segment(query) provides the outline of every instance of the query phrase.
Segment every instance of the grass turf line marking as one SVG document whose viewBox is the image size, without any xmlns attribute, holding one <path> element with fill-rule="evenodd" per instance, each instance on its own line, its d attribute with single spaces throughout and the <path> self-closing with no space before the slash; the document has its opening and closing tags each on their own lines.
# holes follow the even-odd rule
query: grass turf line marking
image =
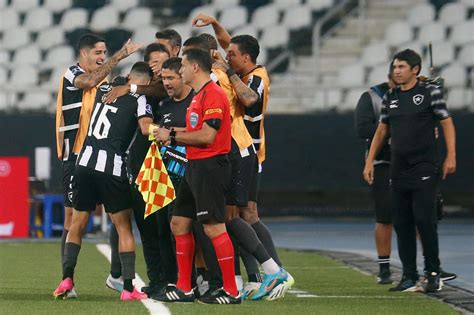
<svg viewBox="0 0 474 315">
<path fill-rule="evenodd" d="M 154 300 L 150 299 L 140 300 L 148 310 L 150 314 L 157 315 L 171 315 L 170 311 L 164 304 Z M 108 244 L 97 244 L 96 246 L 99 252 L 103 254 L 110 263 L 111 249 Z M 138 274 L 135 274 L 134 284 L 139 288 L 146 285 L 145 284 Z"/>
<path fill-rule="evenodd" d="M 312 294 L 303 290 L 295 289 L 291 289 L 287 292 L 293 294 L 298 298 L 321 298 L 319 299 L 330 298 L 355 299 L 359 298 L 372 299 L 404 299 L 408 297 L 400 296 L 370 296 L 348 295 L 330 295 L 324 296 Z"/>
</svg>

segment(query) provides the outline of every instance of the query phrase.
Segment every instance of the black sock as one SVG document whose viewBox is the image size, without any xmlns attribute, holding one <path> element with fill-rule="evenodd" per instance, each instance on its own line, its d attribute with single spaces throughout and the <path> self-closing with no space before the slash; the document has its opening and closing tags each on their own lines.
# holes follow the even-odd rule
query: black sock
<svg viewBox="0 0 474 315">
<path fill-rule="evenodd" d="M 61 266 L 64 266 L 64 255 L 66 239 L 67 239 L 68 230 L 64 229 L 63 229 L 61 237 L 61 254 L 60 252 L 61 258 Z M 63 269 L 63 274 L 64 272 L 64 267 Z"/>
<path fill-rule="evenodd" d="M 119 237 L 116 229 L 114 225 L 112 223 L 109 236 L 109 240 L 111 248 L 111 269 L 110 274 L 115 278 L 119 278 L 122 274 L 122 269 L 118 247 Z"/>
<path fill-rule="evenodd" d="M 260 274 L 261 273 L 257 273 L 255 274 L 249 274 L 248 277 L 248 281 L 251 282 L 262 282 L 262 278 Z"/>
<path fill-rule="evenodd" d="M 251 275 L 253 280 L 255 274 L 259 274 L 259 267 L 257 262 L 255 258 L 243 248 L 240 248 L 240 255 L 243 262 L 249 278 L 250 283 L 251 282 L 258 282 L 256 281 L 250 280 L 250 276 L 251 278 Z"/>
<path fill-rule="evenodd" d="M 228 230 L 230 234 L 234 236 L 238 241 L 240 246 L 246 250 L 254 256 L 260 264 L 270 259 L 271 257 L 265 249 L 260 241 L 257 236 L 255 232 L 249 224 L 240 218 L 236 218 L 226 224 Z"/>
<path fill-rule="evenodd" d="M 263 224 L 260 220 L 255 223 L 251 225 L 260 240 L 269 254 L 277 264 L 281 267 L 282 265 L 281 260 L 280 260 L 276 250 L 275 247 L 271 234 L 267 226 Z"/>
<path fill-rule="evenodd" d="M 124 280 L 124 289 L 125 287 L 125 281 L 129 279 L 131 284 L 131 280 L 135 278 L 135 259 L 136 257 L 135 252 L 120 252 L 120 259 L 122 266 L 122 276 Z M 129 290 L 126 291 L 133 291 L 133 287 L 132 286 L 131 290 L 129 286 Z"/>
<path fill-rule="evenodd" d="M 65 244 L 64 255 L 63 276 L 63 280 L 67 278 L 69 278 L 73 279 L 74 275 L 74 270 L 77 263 L 77 259 L 80 251 L 81 246 L 77 244 L 69 242 Z"/>
<path fill-rule="evenodd" d="M 124 290 L 128 291 L 129 292 L 133 292 L 133 288 L 132 279 L 128 279 L 124 280 Z"/>
<path fill-rule="evenodd" d="M 380 271 L 385 270 L 389 270 L 390 268 L 390 256 L 378 256 L 378 260 L 379 268 Z"/>
</svg>

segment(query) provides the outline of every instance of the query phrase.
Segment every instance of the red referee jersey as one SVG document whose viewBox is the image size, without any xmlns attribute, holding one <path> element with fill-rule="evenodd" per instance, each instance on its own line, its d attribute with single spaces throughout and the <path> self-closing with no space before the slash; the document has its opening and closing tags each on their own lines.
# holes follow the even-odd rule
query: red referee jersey
<svg viewBox="0 0 474 315">
<path fill-rule="evenodd" d="M 186 131 L 191 132 L 196 131 L 201 129 L 204 121 L 211 119 L 221 119 L 221 125 L 218 131 L 215 139 L 213 143 L 205 147 L 199 147 L 187 146 L 186 153 L 188 159 L 193 160 L 207 158 L 218 155 L 226 154 L 230 151 L 231 143 L 231 120 L 228 100 L 223 90 L 215 83 L 210 81 L 194 96 L 187 111 L 186 120 Z"/>
</svg>

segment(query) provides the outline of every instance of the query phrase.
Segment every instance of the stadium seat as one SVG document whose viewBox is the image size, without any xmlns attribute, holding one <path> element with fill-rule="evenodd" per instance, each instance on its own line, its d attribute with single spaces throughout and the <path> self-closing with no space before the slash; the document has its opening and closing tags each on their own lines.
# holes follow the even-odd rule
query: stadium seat
<svg viewBox="0 0 474 315">
<path fill-rule="evenodd" d="M 423 50 L 424 45 L 418 41 L 414 41 L 410 42 L 399 45 L 398 46 L 396 49 L 397 52 L 403 50 L 407 49 L 411 49 L 423 56 L 424 48 Z"/>
<path fill-rule="evenodd" d="M 0 12 L 0 21 L 1 19 L 0 27 L 0 31 L 2 31 L 10 29 L 17 27 L 20 23 L 20 17 L 18 12 L 14 9 L 10 8 L 5 8 L 7 9 L 2 9 Z"/>
<path fill-rule="evenodd" d="M 8 78 L 8 73 L 7 69 L 2 66 L 0 66 L 0 85 L 2 85 L 6 83 Z"/>
<path fill-rule="evenodd" d="M 38 66 L 41 62 L 41 52 L 39 47 L 35 44 L 31 44 L 20 49 L 16 50 L 13 57 L 11 66 L 16 67 L 23 64 L 31 65 L 35 65 Z"/>
<path fill-rule="evenodd" d="M 264 29 L 260 41 L 260 45 L 267 48 L 271 48 L 286 47 L 288 43 L 289 39 L 289 30 L 285 26 L 279 25 L 275 25 L 273 26 L 269 26 Z"/>
<path fill-rule="evenodd" d="M 17 101 L 18 97 L 16 93 L 12 91 L 8 91 L 3 89 L 1 90 L 0 91 L 0 110 L 4 111 L 9 110 L 13 108 L 17 105 Z"/>
<path fill-rule="evenodd" d="M 10 62 L 10 56 L 9 52 L 2 49 L 1 51 L 0 49 L 0 65 L 2 65 L 6 64 Z"/>
<path fill-rule="evenodd" d="M 60 79 L 64 74 L 69 66 L 71 66 L 71 64 L 65 64 L 63 65 L 55 65 L 51 72 L 49 76 L 49 79 L 41 84 L 41 88 L 42 90 L 46 90 L 52 92 L 57 92 L 59 85 Z"/>
<path fill-rule="evenodd" d="M 120 12 L 124 12 L 131 9 L 139 6 L 139 0 L 111 0 L 110 5 Z"/>
<path fill-rule="evenodd" d="M 334 5 L 334 0 L 306 0 L 306 5 L 310 7 L 313 11 L 319 11 L 324 10 Z"/>
<path fill-rule="evenodd" d="M 474 67 L 474 42 L 464 45 L 461 50 L 458 57 L 458 62 L 463 65 L 469 67 Z"/>
<path fill-rule="evenodd" d="M 365 47 L 362 53 L 361 60 L 364 65 L 369 66 L 374 66 L 382 63 L 387 64 L 390 57 L 390 52 L 389 48 L 385 42 L 378 41 L 370 44 Z"/>
<path fill-rule="evenodd" d="M 138 28 L 143 26 L 152 25 L 153 21 L 153 13 L 151 9 L 144 7 L 138 7 L 134 8 L 127 12 L 121 25 L 121 27 L 129 30 L 133 31 Z"/>
<path fill-rule="evenodd" d="M 435 20 L 436 12 L 435 8 L 432 4 L 428 2 L 429 3 L 421 3 L 417 5 L 409 10 L 407 19 L 410 24 L 415 27 L 420 27 Z"/>
<path fill-rule="evenodd" d="M 357 104 L 359 100 L 361 95 L 366 91 L 366 89 L 360 88 L 354 88 L 349 90 L 348 90 L 343 101 L 341 102 L 340 106 L 337 107 L 337 111 L 340 112 L 344 112 L 351 111 L 355 110 Z"/>
<path fill-rule="evenodd" d="M 212 0 L 210 1 L 211 5 L 212 5 L 217 8 L 222 8 L 227 7 L 238 6 L 239 4 L 239 0 Z"/>
<path fill-rule="evenodd" d="M 22 65 L 12 70 L 10 79 L 6 85 L 6 90 L 19 91 L 23 91 L 26 87 L 31 86 L 35 86 L 38 82 L 38 71 L 36 67 L 29 65 Z"/>
<path fill-rule="evenodd" d="M 464 87 L 466 84 L 467 80 L 467 76 L 465 67 L 464 67 L 458 63 L 453 63 L 448 66 L 442 69 L 441 74 L 441 75 L 444 79 L 445 85 L 447 87 Z"/>
<path fill-rule="evenodd" d="M 258 32 L 256 28 L 252 25 L 250 24 L 248 24 L 244 26 L 237 29 L 232 32 L 232 36 L 241 35 L 249 35 L 254 37 L 258 39 Z"/>
<path fill-rule="evenodd" d="M 343 97 L 342 90 L 340 89 L 328 89 L 330 90 L 326 90 L 322 91 L 323 95 L 324 103 L 324 107 L 329 108 L 333 108 L 338 106 L 341 104 Z"/>
<path fill-rule="evenodd" d="M 43 8 L 37 8 L 27 12 L 23 26 L 27 29 L 33 32 L 37 32 L 43 29 L 50 27 L 53 23 L 53 17 L 52 12 L 47 9 Z"/>
<path fill-rule="evenodd" d="M 259 64 L 265 66 L 265 65 L 267 62 L 268 54 L 267 50 L 263 47 L 260 47 L 260 52 L 257 58 L 257 64 Z"/>
<path fill-rule="evenodd" d="M 282 22 L 287 28 L 291 30 L 295 30 L 306 27 L 310 27 L 312 22 L 312 18 L 311 11 L 310 7 L 303 5 L 292 7 L 286 8 L 283 18 Z"/>
<path fill-rule="evenodd" d="M 278 8 L 280 9 L 284 9 L 293 6 L 298 6 L 303 1 L 299 0 L 273 0 L 273 4 Z"/>
<path fill-rule="evenodd" d="M 65 36 L 64 32 L 62 28 L 58 26 L 54 26 L 54 27 L 43 30 L 39 33 L 37 37 L 36 42 L 41 49 L 46 50 L 51 48 L 51 47 L 63 44 L 65 41 Z"/>
<path fill-rule="evenodd" d="M 457 2 L 450 2 L 441 7 L 439 14 L 439 20 L 444 24 L 448 26 L 452 26 L 461 22 L 465 21 L 468 13 L 468 9 L 463 3 Z"/>
<path fill-rule="evenodd" d="M 119 24 L 119 13 L 117 9 L 110 5 L 106 6 L 100 8 L 93 12 L 90 24 L 90 28 L 94 31 L 101 32 L 106 31 L 115 27 Z"/>
<path fill-rule="evenodd" d="M 455 109 L 453 110 L 459 109 L 463 109 L 469 106 L 469 102 L 473 103 L 472 102 L 472 92 L 470 89 L 466 89 L 461 87 L 456 87 L 458 88 L 452 88 L 448 90 L 446 100 L 448 109 Z"/>
<path fill-rule="evenodd" d="M 473 41 L 474 20 L 468 20 L 470 21 L 465 21 L 453 26 L 451 32 L 450 40 L 452 41 L 454 45 L 459 46 Z"/>
<path fill-rule="evenodd" d="M 167 29 L 173 29 L 180 34 L 181 37 L 183 41 L 190 37 L 191 37 L 192 32 L 192 28 L 190 24 L 186 23 L 177 23 L 179 24 L 175 24 L 167 26 Z"/>
<path fill-rule="evenodd" d="M 373 67 L 369 73 L 367 82 L 367 86 L 369 87 L 380 84 L 380 83 L 387 82 L 388 80 L 389 67 L 389 63 L 388 62 L 385 64 L 381 64 L 375 67 Z"/>
<path fill-rule="evenodd" d="M 53 100 L 50 92 L 44 91 L 35 91 L 33 92 L 26 92 L 24 98 L 19 102 L 18 106 L 20 110 L 30 110 L 43 109 L 41 108 L 52 106 Z"/>
<path fill-rule="evenodd" d="M 7 5 L 7 0 L 0 0 L 0 8 L 2 9 L 6 7 Z"/>
<path fill-rule="evenodd" d="M 270 4 L 265 6 L 262 6 L 256 9 L 252 15 L 251 22 L 250 24 L 254 26 L 257 30 L 262 30 L 273 25 L 279 24 L 280 14 L 276 6 Z"/>
<path fill-rule="evenodd" d="M 467 7 L 472 9 L 473 7 L 474 9 L 474 0 L 460 0 L 460 2 L 467 6 Z"/>
<path fill-rule="evenodd" d="M 433 62 L 435 67 L 441 67 L 455 60 L 455 53 L 454 46 L 448 41 L 437 41 L 432 43 Z"/>
<path fill-rule="evenodd" d="M 192 19 L 196 17 L 199 13 L 203 13 L 207 15 L 216 17 L 219 9 L 212 5 L 204 5 L 202 6 L 197 7 L 193 9 L 192 9 L 189 15 L 188 20 L 188 21 L 191 26 L 192 20 Z"/>
<path fill-rule="evenodd" d="M 72 7 L 72 0 L 60 0 L 62 1 L 54 0 L 44 0 L 43 5 L 43 7 L 55 13 L 63 12 L 64 11 Z"/>
<path fill-rule="evenodd" d="M 413 34 L 411 26 L 407 23 L 403 21 L 399 21 L 394 23 L 393 23 L 386 29 L 385 34 L 385 38 L 388 44 L 392 46 L 398 46 L 405 43 L 410 42 L 413 38 Z"/>
<path fill-rule="evenodd" d="M 246 7 L 240 6 L 234 6 L 236 7 L 225 8 L 221 13 L 220 18 L 220 22 L 224 27 L 227 30 L 231 31 L 238 27 L 242 26 L 247 24 L 248 18 L 248 13 Z"/>
<path fill-rule="evenodd" d="M 81 28 L 85 28 L 88 24 L 88 12 L 86 9 L 82 8 L 74 8 L 64 12 L 61 21 L 61 26 L 66 32 L 69 31 L 73 31 L 74 29 Z"/>
<path fill-rule="evenodd" d="M 11 0 L 10 7 L 15 9 L 20 12 L 25 12 L 39 6 L 39 0 Z"/>
<path fill-rule="evenodd" d="M 19 27 L 18 28 L 14 28 L 9 30 L 3 34 L 3 39 L 1 43 L 1 45 L 5 49 L 10 50 L 14 50 L 29 43 L 30 43 L 30 35 L 27 29 Z"/>
<path fill-rule="evenodd" d="M 342 87 L 348 88 L 355 87 L 361 87 L 365 85 L 364 80 L 365 82 L 365 71 L 363 63 L 356 63 L 344 67 L 339 70 L 338 77 L 338 84 Z"/>
<path fill-rule="evenodd" d="M 75 59 L 75 54 L 74 49 L 70 46 L 65 45 L 63 46 L 59 46 L 52 49 L 48 51 L 44 61 L 41 67 L 48 69 L 52 68 L 58 64 L 73 64 Z"/>
<path fill-rule="evenodd" d="M 133 41 L 134 41 L 143 45 L 147 45 L 149 43 L 153 42 L 155 39 L 155 35 L 157 31 L 157 27 L 156 27 L 149 25 L 150 26 L 143 27 L 135 30 L 132 37 Z"/>
<path fill-rule="evenodd" d="M 441 41 L 445 40 L 446 36 L 446 31 L 445 27 L 442 23 L 438 22 L 429 22 L 425 24 L 420 26 L 420 28 L 418 36 L 418 40 L 422 43 L 427 43 L 435 41 Z"/>
</svg>

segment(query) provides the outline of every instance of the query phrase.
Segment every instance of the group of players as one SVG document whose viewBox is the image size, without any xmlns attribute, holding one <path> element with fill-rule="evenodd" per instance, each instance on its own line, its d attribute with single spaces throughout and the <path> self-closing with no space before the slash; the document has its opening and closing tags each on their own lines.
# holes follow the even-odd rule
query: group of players
<svg viewBox="0 0 474 315">
<path fill-rule="evenodd" d="M 61 250 L 63 273 L 62 280 L 53 294 L 56 298 L 78 297 L 74 287 L 74 272 L 90 212 L 102 203 L 112 222 L 110 238 L 112 251 L 111 270 L 106 282 L 107 287 L 120 292 L 120 300 L 138 300 L 149 298 L 166 302 L 192 302 L 197 299 L 207 304 L 239 304 L 243 300 L 280 299 L 294 283 L 294 279 L 282 266 L 269 231 L 258 217 L 257 198 L 260 175 L 265 156 L 264 116 L 269 94 L 269 79 L 265 68 L 257 64 L 259 45 L 255 37 L 244 35 L 231 37 L 215 18 L 200 13 L 192 22 L 197 27 L 212 25 L 216 36 L 205 34 L 189 38 L 182 45 L 180 35 L 172 29 L 157 32 L 155 41 L 145 48 L 144 61 L 135 63 L 126 78 L 120 77 L 109 83 L 105 79 L 120 61 L 142 47 L 130 40 L 107 61 L 105 41 L 100 36 L 89 34 L 82 36 L 78 43 L 79 63 L 68 68 L 61 79 L 58 94 L 56 123 L 58 158 L 62 160 L 64 173 L 65 218 Z M 144 219 L 145 205 L 135 181 L 150 144 L 148 137 L 151 133 L 161 147 L 163 159 L 176 191 L 177 201 Z M 131 217 L 132 211 L 139 229 L 150 283 L 140 291 L 133 286 L 135 271 L 135 243 L 132 232 Z M 244 286 L 240 270 L 240 257 L 246 267 L 249 282 Z M 217 50 L 219 44 L 227 53 L 226 60 Z M 260 269 L 265 273 L 262 280 Z"/>
</svg>

